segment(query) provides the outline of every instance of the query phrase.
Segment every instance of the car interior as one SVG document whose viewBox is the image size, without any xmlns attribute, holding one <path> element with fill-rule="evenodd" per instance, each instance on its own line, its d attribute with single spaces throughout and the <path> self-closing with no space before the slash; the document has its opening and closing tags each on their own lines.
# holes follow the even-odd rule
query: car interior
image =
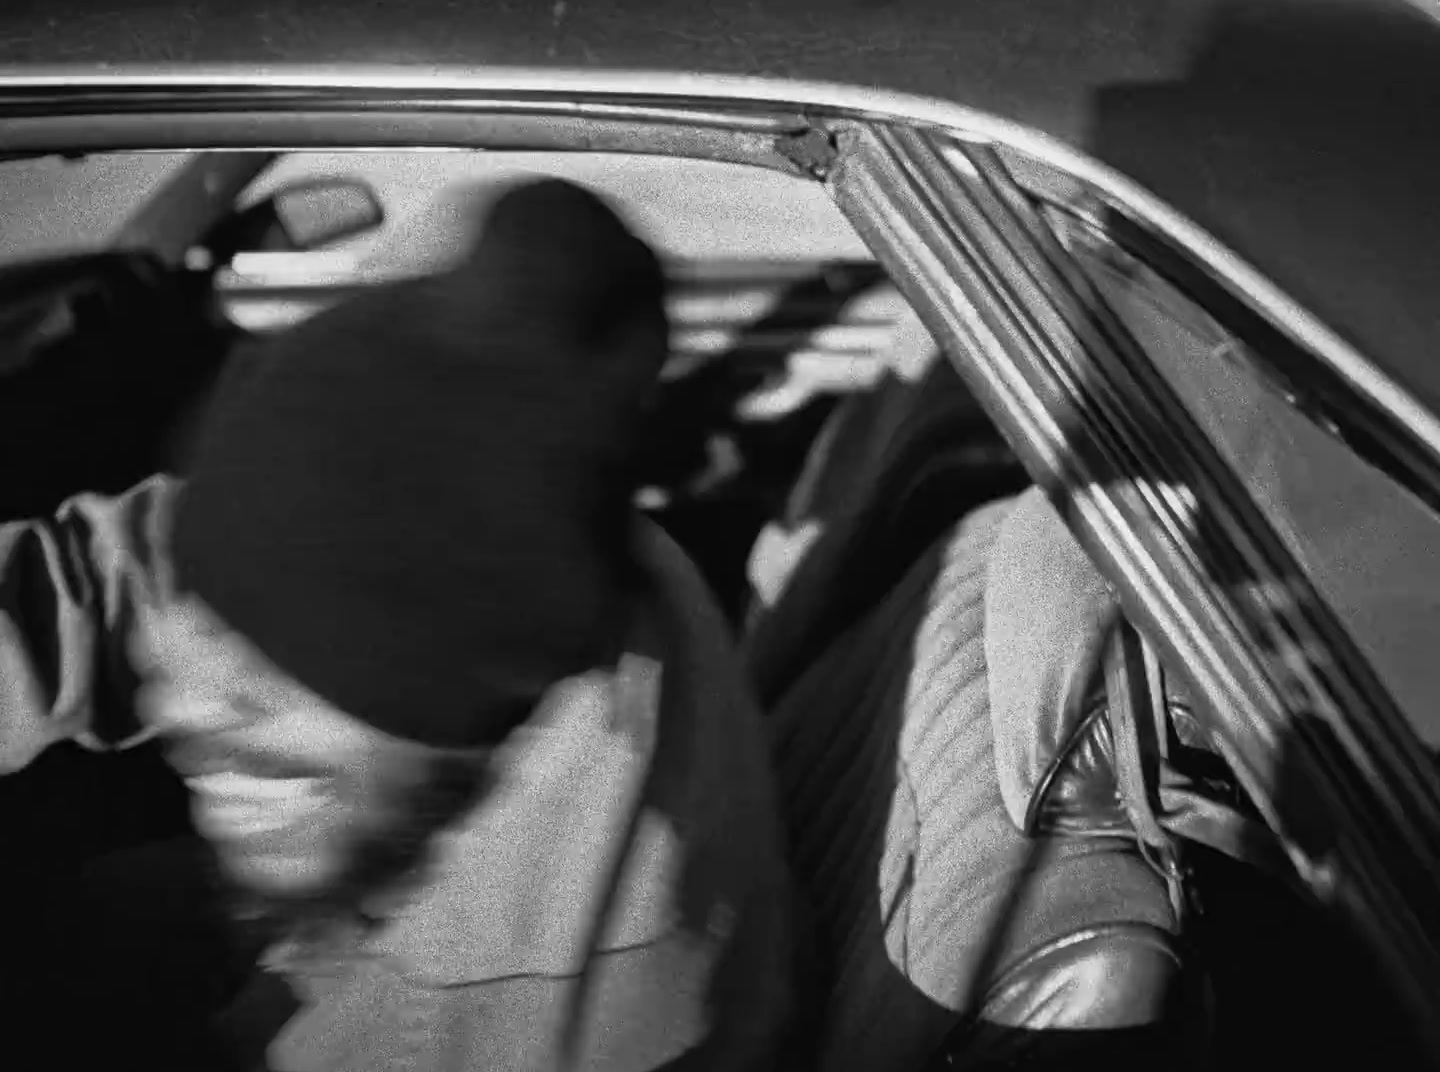
<svg viewBox="0 0 1440 1072">
<path fill-rule="evenodd" d="M 1107 1035 L 1131 1033 L 1137 1055 L 1165 1053 L 1146 1025 L 1164 1022 L 1194 1041 L 1198 1061 L 1232 1068 L 1366 1059 L 1377 1039 L 1400 1040 L 1404 1030 L 1369 955 L 1337 919 L 1295 887 L 1203 844 L 1186 844 L 1187 888 L 1198 908 L 1174 927 L 1172 893 L 1125 827 L 1113 731 L 1098 718 L 1062 744 L 1022 829 L 1007 810 L 996 767 L 994 696 L 1014 683 L 1016 667 L 992 664 L 998 651 L 1023 668 L 1053 665 L 1056 653 L 1016 647 L 993 610 L 993 564 L 1040 539 L 1015 521 L 1032 481 L 949 361 L 922 331 L 897 332 L 895 347 L 921 350 L 919 374 L 899 373 L 904 355 L 876 353 L 883 372 L 863 389 L 822 392 L 774 421 L 737 417 L 745 398 L 785 377 L 786 348 L 886 281 L 873 266 L 836 264 L 790 282 L 762 322 L 743 325 L 733 349 L 666 379 L 653 435 L 658 448 L 646 507 L 694 557 L 729 613 L 771 728 L 795 871 L 813 909 L 817 1051 L 876 1068 L 1027 1067 L 1039 1039 L 1083 1064 Z M 188 820 L 186 791 L 152 744 L 109 755 L 65 743 L 0 782 L 0 853 L 9 862 L 11 917 L 37 920 L 17 967 L 70 1001 L 103 1004 L 115 1053 L 132 1044 L 160 1067 L 260 1067 L 265 1039 L 286 1017 L 286 998 L 255 966 L 259 951 L 226 927 L 222 903 L 206 883 L 205 851 Z M 182 472 L 185 436 L 245 331 L 223 313 L 215 273 L 243 250 L 322 247 L 333 235 L 298 240 L 269 201 L 222 219 L 207 233 L 208 257 L 173 264 L 146 250 L 116 250 L 15 264 L 0 271 L 0 452 L 13 463 L 0 487 L 0 521 L 43 515 L 76 493 L 116 494 L 157 471 Z M 1168 763 L 1242 813 L 1255 814 L 1203 733 L 1175 719 Z M 773 585 L 758 585 L 765 549 L 806 528 L 812 535 Z M 60 930 L 85 959 L 55 966 L 39 952 Z M 729 441 L 738 460 L 707 481 L 711 441 Z M 1035 558 L 1014 583 L 1030 583 L 1052 563 Z M 154 1024 L 206 1025 L 207 1035 L 160 1031 Z M 1083 683 L 1105 711 L 1104 680 Z M 1021 893 L 1006 901 L 1002 877 L 1016 876 Z M 960 939 L 982 920 L 984 941 Z M 1071 999 L 1100 985 L 1105 999 Z"/>
</svg>

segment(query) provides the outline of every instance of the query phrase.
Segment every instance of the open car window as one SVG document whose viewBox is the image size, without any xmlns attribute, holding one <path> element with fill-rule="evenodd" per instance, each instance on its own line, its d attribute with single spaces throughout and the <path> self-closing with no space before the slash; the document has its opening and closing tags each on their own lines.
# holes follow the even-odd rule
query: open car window
<svg viewBox="0 0 1440 1072">
<path fill-rule="evenodd" d="M 769 171 L 737 164 L 618 153 L 556 153 L 427 149 L 410 151 L 295 152 L 284 155 L 247 191 L 242 203 L 251 204 L 294 180 L 347 177 L 365 180 L 376 190 L 389 218 L 382 230 L 338 246 L 354 256 L 367 275 L 388 277 L 425 271 L 442 263 L 458 249 L 467 231 L 466 210 L 482 207 L 489 192 L 508 181 L 544 174 L 581 183 L 614 198 L 654 244 L 672 258 L 741 258 L 785 260 L 870 257 L 866 248 L 820 187 Z"/>
<path fill-rule="evenodd" d="M 429 150 L 298 152 L 281 155 L 242 195 L 239 208 L 255 204 L 289 184 L 321 179 L 360 179 L 372 188 L 386 215 L 380 228 L 308 253 L 243 253 L 215 279 L 225 312 L 239 327 L 258 332 L 281 329 L 372 285 L 434 271 L 453 262 L 488 199 L 511 180 L 542 174 L 570 179 L 609 196 L 672 265 L 672 349 L 679 369 L 743 349 L 784 351 L 791 376 L 749 399 L 746 410 L 756 416 L 792 410 L 820 391 L 850 391 L 873 382 L 883 364 L 877 359 L 905 305 L 891 287 L 865 287 L 834 316 L 811 325 L 793 309 L 771 325 L 787 292 L 834 269 L 862 280 L 876 274 L 872 254 L 821 186 L 764 169 L 737 164 L 636 154 Z"/>
<path fill-rule="evenodd" d="M 1440 662 L 1434 655 L 1434 637 L 1440 634 L 1440 519 L 1422 502 L 1268 387 L 1255 372 L 1246 346 L 1158 274 L 1092 231 L 1061 222 L 1069 247 L 1237 475 L 1406 714 L 1413 729 L 1432 748 L 1440 747 Z"/>
</svg>

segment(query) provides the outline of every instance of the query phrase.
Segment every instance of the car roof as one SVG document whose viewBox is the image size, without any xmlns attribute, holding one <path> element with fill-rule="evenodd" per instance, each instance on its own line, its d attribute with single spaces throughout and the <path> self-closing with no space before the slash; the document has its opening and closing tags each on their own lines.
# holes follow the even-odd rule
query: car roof
<svg viewBox="0 0 1440 1072">
<path fill-rule="evenodd" d="M 163 0 L 49 0 L 41 5 L 12 0 L 0 6 L 0 64 L 381 64 L 504 65 L 692 71 L 856 83 L 962 102 L 1073 140 L 1082 126 L 1087 89 L 1117 79 L 1158 78 L 1177 71 L 1200 16 L 1213 0 L 1028 0 L 1021 6 L 1007 0 L 695 0 L 530 0 L 526 2 L 426 0 L 364 5 L 335 0 L 299 4 L 264 0 L 243 4 Z"/>
</svg>

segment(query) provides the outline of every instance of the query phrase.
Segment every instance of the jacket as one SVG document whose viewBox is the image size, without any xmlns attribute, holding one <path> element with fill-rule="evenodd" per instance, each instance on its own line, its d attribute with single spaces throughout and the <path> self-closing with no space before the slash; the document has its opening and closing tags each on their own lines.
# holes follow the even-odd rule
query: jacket
<svg viewBox="0 0 1440 1072">
<path fill-rule="evenodd" d="M 684 552 L 648 521 L 636 519 L 632 547 L 647 582 L 621 662 L 557 683 L 495 758 L 496 784 L 465 819 L 437 839 L 435 880 L 371 934 L 331 936 L 322 948 L 272 949 L 268 963 L 289 975 L 304 1004 L 269 1047 L 275 1072 L 385 1069 L 556 1068 L 570 1040 L 578 1068 L 762 1068 L 774 1058 L 789 1005 L 791 897 L 759 715 L 712 599 Z M 165 531 L 178 483 L 158 476 L 116 499 L 80 495 L 51 518 L 0 527 L 0 775 L 23 769 L 52 744 L 69 739 L 96 751 L 132 748 L 155 735 L 131 703 L 139 682 L 131 666 L 157 610 L 169 596 Z"/>
</svg>

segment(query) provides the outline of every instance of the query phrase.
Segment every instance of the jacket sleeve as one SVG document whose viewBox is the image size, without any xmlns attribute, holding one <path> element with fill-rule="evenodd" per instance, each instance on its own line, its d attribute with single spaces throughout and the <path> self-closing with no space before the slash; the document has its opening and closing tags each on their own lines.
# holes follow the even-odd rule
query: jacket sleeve
<svg viewBox="0 0 1440 1072">
<path fill-rule="evenodd" d="M 64 503 L 52 518 L 0 525 L 0 777 L 25 768 L 50 744 L 71 739 L 92 750 L 127 748 L 151 736 L 136 716 L 134 700 L 140 682 L 129 661 L 129 640 L 146 607 L 155 605 L 160 591 L 162 528 L 175 489 L 172 480 L 157 476 L 115 499 L 83 494 Z"/>
</svg>

